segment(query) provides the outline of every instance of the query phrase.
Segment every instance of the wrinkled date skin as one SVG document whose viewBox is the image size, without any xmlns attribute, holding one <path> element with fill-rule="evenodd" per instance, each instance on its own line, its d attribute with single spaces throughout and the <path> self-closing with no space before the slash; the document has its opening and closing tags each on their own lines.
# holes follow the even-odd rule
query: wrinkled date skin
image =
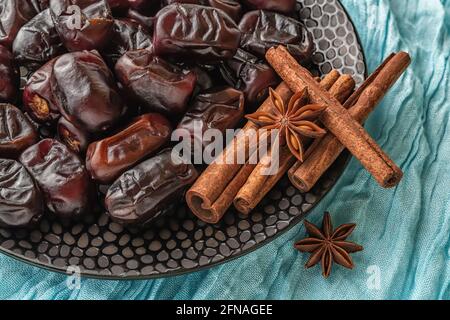
<svg viewBox="0 0 450 320">
<path fill-rule="evenodd" d="M 295 10 L 297 1 L 295 0 L 243 0 L 243 3 L 246 4 L 249 8 L 256 9 L 260 10 L 260 9 L 279 12 L 286 14 L 290 14 L 291 13 Z"/>
<path fill-rule="evenodd" d="M 91 144 L 88 149 L 86 159 L 86 164 L 92 178 L 97 181 L 104 184 L 111 183 L 119 177 L 122 173 L 147 157 L 155 153 L 165 144 L 169 141 L 172 130 L 169 121 L 161 115 L 153 113 L 144 115 L 138 118 L 128 127 L 114 136 L 105 139 Z"/>
<path fill-rule="evenodd" d="M 163 209 L 172 204 L 180 201 L 185 191 L 197 178 L 198 174 L 195 168 L 191 164 L 174 163 L 172 156 L 172 150 L 169 149 L 150 159 L 142 163 L 131 170 L 124 173 L 109 189 L 105 199 L 105 205 L 112 219 L 124 225 L 131 225 L 133 224 L 144 225 L 157 218 Z"/>
<path fill-rule="evenodd" d="M 5 46 L 10 49 L 15 38 L 21 27 L 34 17 L 38 13 L 36 9 L 30 0 L 4 0 L 0 2 L 0 45 Z"/>
<path fill-rule="evenodd" d="M 65 144 L 70 150 L 78 154 L 82 155 L 86 152 L 89 145 L 92 140 L 91 135 L 87 132 L 77 127 L 72 123 L 65 118 L 61 117 L 58 122 L 57 127 L 57 132 L 59 140 Z"/>
<path fill-rule="evenodd" d="M 152 39 L 150 33 L 146 31 L 142 25 L 130 19 L 115 19 L 113 30 L 113 35 L 109 45 L 105 49 L 102 53 L 109 65 L 114 68 L 114 67 L 117 62 L 126 52 L 141 49 L 147 49 L 152 47 Z"/>
<path fill-rule="evenodd" d="M 113 23 L 113 19 L 111 10 L 106 0 L 50 0 L 50 10 L 56 29 L 68 51 L 96 50 L 100 50 L 109 42 L 112 31 Z"/>
<path fill-rule="evenodd" d="M 32 75 L 27 82 L 23 94 L 23 106 L 32 119 L 40 124 L 51 125 L 55 123 L 59 119 L 60 115 L 58 98 L 54 92 L 57 90 L 55 80 L 53 76 L 53 67 L 57 59 L 53 59 L 45 64 L 35 72 Z"/>
<path fill-rule="evenodd" d="M 124 105 L 116 84 L 114 77 L 101 57 L 97 52 L 82 51 L 65 54 L 51 61 L 35 72 L 29 80 L 24 90 L 23 101 L 25 107 L 36 121 L 43 123 L 54 123 L 62 115 L 76 126 L 91 133 L 106 131 L 114 125 L 120 118 L 124 110 Z"/>
<path fill-rule="evenodd" d="M 273 69 L 265 62 L 253 55 L 243 50 L 239 49 L 236 55 L 231 59 L 225 62 L 223 67 L 221 70 L 226 80 L 237 89 L 243 91 L 246 99 L 247 109 L 251 107 L 260 105 L 268 96 L 268 91 L 270 87 L 275 87 L 281 82 Z M 251 112 L 255 110 L 247 110 Z"/>
<path fill-rule="evenodd" d="M 66 52 L 65 48 L 62 43 L 51 18 L 49 8 L 36 16 L 21 28 L 13 44 L 13 53 L 16 61 L 30 69 L 35 70 L 50 60 Z"/>
<path fill-rule="evenodd" d="M 216 129 L 224 133 L 226 129 L 232 129 L 236 127 L 242 118 L 244 113 L 244 96 L 241 91 L 231 88 L 216 88 L 198 95 L 193 102 L 185 116 L 179 124 L 178 129 L 183 129 L 189 131 L 192 141 L 201 141 L 206 130 L 211 129 Z M 210 142 L 205 141 L 203 146 L 207 146 Z"/>
<path fill-rule="evenodd" d="M 80 159 L 63 144 L 55 140 L 49 139 L 45 139 L 24 151 L 20 158 L 20 162 L 23 164 L 33 177 L 42 191 L 47 208 L 53 213 L 61 217 L 68 218 L 80 215 L 90 208 L 90 195 L 92 191 L 88 174 Z"/>
<path fill-rule="evenodd" d="M 0 226 L 7 227 L 24 227 L 36 223 L 41 217 L 44 211 L 44 207 L 40 191 L 30 175 L 24 167 L 18 161 L 10 160 L 0 159 Z"/>
<path fill-rule="evenodd" d="M 155 54 L 161 56 L 167 56 L 190 59 L 198 61 L 202 63 L 213 63 L 233 57 L 239 45 L 240 39 L 240 33 L 234 21 L 226 14 L 221 10 L 214 8 L 189 4 L 173 4 L 163 8 L 158 12 L 156 23 L 154 28 L 153 43 Z"/>
<path fill-rule="evenodd" d="M 278 13 L 260 10 L 257 10 L 246 13 L 240 22 L 239 27 L 242 33 L 241 44 L 241 48 L 252 53 L 262 59 L 264 59 L 266 51 L 272 47 L 280 45 L 285 45 L 293 56 L 302 64 L 307 64 L 310 60 L 314 50 L 314 46 L 312 36 L 301 22 Z"/>
<path fill-rule="evenodd" d="M 16 102 L 18 94 L 19 80 L 19 73 L 17 69 L 14 64 L 13 57 L 12 53 L 4 46 L 0 45 L 0 102 L 7 102 L 12 103 Z"/>
<path fill-rule="evenodd" d="M 183 114 L 187 108 L 187 104 L 194 90 L 196 82 L 196 76 L 194 72 L 182 70 L 176 66 L 171 64 L 156 56 L 151 52 L 147 50 L 139 50 L 126 53 L 118 62 L 115 68 L 117 77 L 129 94 L 145 108 L 149 111 L 155 111 L 173 117 Z"/>
<path fill-rule="evenodd" d="M 149 30 L 149 31 L 153 31 L 154 23 L 154 17 L 149 17 L 144 15 L 133 9 L 129 9 L 126 14 L 126 18 L 130 19 L 138 23 Z"/>
<path fill-rule="evenodd" d="M 122 99 L 120 95 L 113 75 L 99 54 L 94 51 L 85 51 L 70 53 L 61 56 L 56 60 L 53 68 L 54 76 L 57 85 L 59 100 L 59 110 L 63 116 L 75 125 L 91 133 L 101 132 L 110 129 L 120 118 L 123 113 L 125 107 Z"/>
<path fill-rule="evenodd" d="M 242 15 L 242 8 L 241 4 L 237 1 L 231 0 L 164 0 L 163 3 L 164 5 L 168 5 L 176 3 L 193 4 L 208 6 L 223 10 L 226 14 L 230 16 L 235 22 L 239 22 Z"/>
<path fill-rule="evenodd" d="M 23 151 L 37 142 L 38 138 L 37 131 L 30 121 L 23 113 L 23 112 L 14 106 L 9 104 L 0 104 L 0 158 L 10 158 L 17 159 Z"/>
</svg>

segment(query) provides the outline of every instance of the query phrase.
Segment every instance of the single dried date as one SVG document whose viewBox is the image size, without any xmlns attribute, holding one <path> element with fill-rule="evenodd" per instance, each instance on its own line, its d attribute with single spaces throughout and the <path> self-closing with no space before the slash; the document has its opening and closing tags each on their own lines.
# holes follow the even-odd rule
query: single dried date
<svg viewBox="0 0 450 320">
<path fill-rule="evenodd" d="M 56 61 L 56 58 L 45 64 L 35 72 L 32 75 L 27 82 L 26 86 L 25 86 L 22 99 L 24 108 L 33 120 L 41 124 L 50 125 L 54 124 L 60 118 L 59 104 L 58 97 L 55 93 L 57 89 L 56 83 L 53 74 L 53 67 Z"/>
<path fill-rule="evenodd" d="M 279 84 L 280 80 L 275 72 L 267 63 L 253 55 L 241 49 L 239 49 L 236 55 L 231 59 L 224 63 L 221 69 L 222 74 L 229 84 L 244 92 L 246 100 L 246 107 L 248 111 L 252 112 L 251 107 L 258 106 L 267 98 L 270 87 L 275 87 Z"/>
<path fill-rule="evenodd" d="M 83 51 L 79 52 L 69 53 L 61 56 L 56 60 L 53 68 L 54 76 L 58 89 L 57 94 L 59 97 L 59 109 L 62 115 L 71 122 L 80 128 L 92 133 L 105 131 L 111 128 L 120 118 L 124 111 L 124 104 L 118 90 L 116 82 L 111 72 L 100 55 L 96 52 Z"/>
<path fill-rule="evenodd" d="M 156 22 L 154 30 L 153 43 L 155 54 L 161 56 L 169 56 L 179 58 L 191 59 L 203 63 L 216 63 L 222 60 L 231 58 L 235 53 L 239 45 L 240 39 L 240 33 L 234 21 L 226 14 L 221 10 L 214 8 L 189 4 L 172 4 L 159 11 L 156 17 Z"/>
<path fill-rule="evenodd" d="M 239 28 L 242 34 L 241 41 L 241 48 L 252 53 L 264 60 L 266 51 L 272 47 L 283 45 L 287 47 L 290 52 L 300 63 L 305 64 L 310 62 L 314 49 L 314 45 L 312 36 L 303 24 L 297 20 L 278 13 L 261 10 L 257 10 L 246 13 L 239 24 Z"/>
<path fill-rule="evenodd" d="M 162 113 L 172 117 L 182 115 L 185 111 L 189 100 L 194 90 L 196 82 L 196 76 L 193 72 L 183 70 L 167 62 L 161 58 L 156 56 L 148 50 L 140 50 L 127 52 L 118 62 L 115 68 L 117 77 L 129 95 L 150 112 L 154 111 Z"/>
<path fill-rule="evenodd" d="M 70 150 L 78 154 L 83 154 L 86 152 L 89 145 L 92 140 L 91 134 L 86 131 L 79 128 L 65 118 L 61 117 L 58 122 L 57 127 L 57 132 L 59 140 L 65 144 Z"/>
<path fill-rule="evenodd" d="M 69 218 L 80 215 L 89 209 L 91 196 L 92 191 L 88 174 L 80 159 L 63 144 L 53 139 L 45 139 L 24 151 L 20 158 L 20 162 L 24 165 L 36 181 L 42 191 L 47 208 L 53 213 L 64 218 Z"/>
<path fill-rule="evenodd" d="M 141 49 L 151 48 L 152 44 L 152 39 L 150 33 L 146 31 L 142 25 L 130 19 L 116 19 L 114 22 L 113 35 L 109 44 L 102 52 L 102 54 L 109 65 L 113 68 L 117 62 L 126 52 Z"/>
<path fill-rule="evenodd" d="M 138 118 L 128 127 L 114 136 L 92 143 L 88 149 L 86 159 L 86 164 L 92 178 L 100 183 L 107 184 L 112 182 L 119 177 L 122 173 L 147 157 L 155 153 L 165 144 L 169 141 L 172 131 L 170 123 L 166 118 L 161 115 L 153 113 L 144 115 Z"/>
<path fill-rule="evenodd" d="M 109 42 L 112 31 L 113 23 L 113 19 L 111 10 L 106 0 L 50 0 L 50 11 L 57 31 L 60 36 L 63 43 L 68 51 L 95 50 L 100 50 Z"/>
<path fill-rule="evenodd" d="M 193 102 L 185 116 L 179 124 L 178 129 L 183 129 L 189 132 L 192 140 L 202 141 L 205 131 L 209 129 L 216 129 L 225 134 L 225 129 L 231 129 L 236 127 L 242 119 L 244 114 L 244 96 L 241 91 L 231 88 L 215 88 L 198 95 Z M 203 146 L 206 146 L 210 142 L 204 141 Z"/>
<path fill-rule="evenodd" d="M 12 53 L 4 46 L 0 45 L 0 102 L 7 102 L 12 103 L 16 102 L 18 94 L 19 80 L 19 73 L 14 63 L 14 59 Z"/>
<path fill-rule="evenodd" d="M 15 159 L 26 149 L 37 142 L 38 136 L 36 129 L 27 117 L 19 109 L 12 105 L 8 104 L 0 104 L 0 158 L 11 158 Z"/>
<path fill-rule="evenodd" d="M 40 191 L 36 184 L 23 165 L 14 160 L 0 159 L 0 226 L 9 227 L 23 227 L 34 224 L 40 219 L 44 211 L 44 207 Z"/>
<path fill-rule="evenodd" d="M 280 12 L 286 14 L 290 14 L 295 10 L 297 1 L 295 0 L 243 0 L 244 4 L 246 4 L 249 8 L 256 9 L 260 9 L 264 10 Z"/>
<path fill-rule="evenodd" d="M 15 38 L 21 27 L 34 17 L 38 13 L 33 3 L 29 0 L 4 0 L 0 2 L 0 44 L 10 49 Z"/>
<path fill-rule="evenodd" d="M 47 9 L 36 16 L 21 28 L 16 37 L 13 44 L 13 53 L 16 61 L 21 64 L 33 70 L 41 66 L 50 60 L 62 54 L 66 51 L 55 28 L 49 9 Z"/>
<path fill-rule="evenodd" d="M 198 176 L 196 169 L 192 165 L 182 163 L 180 159 L 174 157 L 171 149 L 168 149 L 123 174 L 109 189 L 105 199 L 106 208 L 112 219 L 125 225 L 144 225 L 157 218 L 161 211 L 168 206 L 181 201 L 185 190 L 195 181 Z"/>
</svg>

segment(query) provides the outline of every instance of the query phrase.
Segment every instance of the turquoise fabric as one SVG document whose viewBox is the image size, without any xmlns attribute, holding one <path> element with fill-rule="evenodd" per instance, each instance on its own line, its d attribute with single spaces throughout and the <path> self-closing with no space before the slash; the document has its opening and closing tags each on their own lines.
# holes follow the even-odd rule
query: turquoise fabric
<svg viewBox="0 0 450 320">
<path fill-rule="evenodd" d="M 82 280 L 80 290 L 70 290 L 66 284 L 66 277 L 23 264 L 5 256 L 0 255 L 0 298 L 19 299 L 288 299 L 450 299 L 450 293 L 450 93 L 450 36 L 450 0 L 342 0 L 343 4 L 354 21 L 363 45 L 371 72 L 390 52 L 402 50 L 410 52 L 413 58 L 412 66 L 367 122 L 367 129 L 405 171 L 405 178 L 395 190 L 382 190 L 357 161 L 353 160 L 335 188 L 308 218 L 313 222 L 320 223 L 324 209 L 332 212 L 335 225 L 348 222 L 357 222 L 358 226 L 351 239 L 365 246 L 365 251 L 353 255 L 356 266 L 354 272 L 337 266 L 329 280 L 321 278 L 319 267 L 308 270 L 303 269 L 308 256 L 297 252 L 291 247 L 296 240 L 305 237 L 304 227 L 299 225 L 280 238 L 255 252 L 232 262 L 210 270 L 179 277 L 150 281 L 116 281 Z"/>
</svg>

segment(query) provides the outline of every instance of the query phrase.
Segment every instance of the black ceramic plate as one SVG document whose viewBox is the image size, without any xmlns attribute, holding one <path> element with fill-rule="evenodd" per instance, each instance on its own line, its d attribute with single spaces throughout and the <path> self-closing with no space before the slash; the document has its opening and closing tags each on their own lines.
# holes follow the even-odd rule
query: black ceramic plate
<svg viewBox="0 0 450 320">
<path fill-rule="evenodd" d="M 62 222 L 48 216 L 35 228 L 14 230 L 0 228 L 0 250 L 4 253 L 29 263 L 56 271 L 66 272 L 69 266 L 78 267 L 85 276 L 113 279 L 150 278 L 174 275 L 194 271 L 228 261 L 247 253 L 269 242 L 302 220 L 307 212 L 311 210 L 332 187 L 345 168 L 347 156 L 343 155 L 310 193 L 301 194 L 289 183 L 287 178 L 280 182 L 252 214 L 248 216 L 242 216 L 231 210 L 219 225 L 208 225 L 197 219 L 183 206 L 176 211 L 161 218 L 146 230 L 128 229 L 110 221 L 106 214 L 93 214 L 78 222 Z M 313 59 L 319 66 L 322 73 L 327 73 L 334 68 L 354 76 L 358 84 L 364 80 L 366 70 L 363 54 L 354 28 L 344 9 L 337 0 L 305 0 L 299 2 L 299 16 L 313 34 L 315 39 L 317 51 Z"/>
</svg>

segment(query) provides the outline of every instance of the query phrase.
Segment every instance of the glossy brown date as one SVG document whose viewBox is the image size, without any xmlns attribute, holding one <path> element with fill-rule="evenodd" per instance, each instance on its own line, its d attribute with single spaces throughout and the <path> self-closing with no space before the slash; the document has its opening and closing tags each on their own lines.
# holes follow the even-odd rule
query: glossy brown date
<svg viewBox="0 0 450 320">
<path fill-rule="evenodd" d="M 17 159 L 23 151 L 37 142 L 38 138 L 37 131 L 28 118 L 19 109 L 12 105 L 8 104 L 0 104 L 0 158 L 10 158 Z"/>
<path fill-rule="evenodd" d="M 288 14 L 292 13 L 295 9 L 297 1 L 295 0 L 243 0 L 243 3 L 247 5 L 249 8 L 256 9 L 260 9 L 279 12 L 286 14 Z"/>
<path fill-rule="evenodd" d="M 169 141 L 172 130 L 169 121 L 164 117 L 158 114 L 147 114 L 138 118 L 128 127 L 114 136 L 105 139 L 91 144 L 88 149 L 86 159 L 86 164 L 92 178 L 100 183 L 107 184 L 112 182 L 119 177 L 122 173 L 147 157 L 155 153 L 165 144 Z"/>
<path fill-rule="evenodd" d="M 113 23 L 113 19 L 111 10 L 106 0 L 50 0 L 50 11 L 57 31 L 60 36 L 63 43 L 68 51 L 95 50 L 100 50 L 109 42 L 112 31 Z"/>
<path fill-rule="evenodd" d="M 196 77 L 195 73 L 181 69 L 156 56 L 148 50 L 128 51 L 118 62 L 115 68 L 117 77 L 127 92 L 140 104 L 150 112 L 157 112 L 162 113 L 171 117 L 176 117 L 184 113 L 187 107 L 187 104 L 193 92 L 196 82 Z"/>
<path fill-rule="evenodd" d="M 4 0 L 0 2 L 0 44 L 10 49 L 15 38 L 21 27 L 34 17 L 38 13 L 33 3 L 29 0 Z"/>
<path fill-rule="evenodd" d="M 240 44 L 242 49 L 252 53 L 264 60 L 266 51 L 270 48 L 275 46 L 282 45 L 286 46 L 292 55 L 302 64 L 307 64 L 311 59 L 313 53 L 314 47 L 312 36 L 303 24 L 297 20 L 278 13 L 261 10 L 257 10 L 246 13 L 243 17 L 239 25 L 242 35 Z"/>
<path fill-rule="evenodd" d="M 0 159 L 0 226 L 9 227 L 25 227 L 38 221 L 41 217 L 44 211 L 44 207 L 40 191 L 30 175 L 25 168 L 19 162 L 12 160 Z"/>
<path fill-rule="evenodd" d="M 62 43 L 54 25 L 52 19 L 49 9 L 46 9 L 31 20 L 21 28 L 16 37 L 13 44 L 13 52 L 15 60 L 20 64 L 26 66 L 30 70 L 35 70 L 50 60 L 66 52 L 65 48 Z"/>
<path fill-rule="evenodd" d="M 55 94 L 57 88 L 55 80 L 53 76 L 53 67 L 57 59 L 53 59 L 45 64 L 35 72 L 32 75 L 27 82 L 26 86 L 25 86 L 22 99 L 24 108 L 33 120 L 41 124 L 52 125 L 59 119 L 60 115 L 58 98 Z"/>
<path fill-rule="evenodd" d="M 29 80 L 24 90 L 23 101 L 25 107 L 36 121 L 43 123 L 54 123 L 62 115 L 76 126 L 91 133 L 102 132 L 111 128 L 120 118 L 124 110 L 124 104 L 118 90 L 114 77 L 101 57 L 96 51 L 82 51 L 65 54 L 51 61 L 35 72 Z"/>
<path fill-rule="evenodd" d="M 110 42 L 102 52 L 102 54 L 109 65 L 113 68 L 117 62 L 126 52 L 141 49 L 151 48 L 152 44 L 152 39 L 150 33 L 146 31 L 142 25 L 130 19 L 117 19 L 114 21 L 113 34 Z"/>
<path fill-rule="evenodd" d="M 63 144 L 55 140 L 49 139 L 45 139 L 24 151 L 20 158 L 20 161 L 30 173 L 35 180 L 42 191 L 47 208 L 53 213 L 64 218 L 70 218 L 82 214 L 89 208 L 92 191 L 88 174 L 80 159 Z"/>
<path fill-rule="evenodd" d="M 163 3 L 164 5 L 168 5 L 176 3 L 194 4 L 213 7 L 221 10 L 231 17 L 235 22 L 239 22 L 242 14 L 242 8 L 241 4 L 237 1 L 233 0 L 164 0 Z"/>
<path fill-rule="evenodd" d="M 92 139 L 91 135 L 87 132 L 77 127 L 72 123 L 65 118 L 61 117 L 58 122 L 57 127 L 57 132 L 59 140 L 66 145 L 69 149 L 77 154 L 84 155 Z"/>
<path fill-rule="evenodd" d="M 16 102 L 18 96 L 19 78 L 19 73 L 14 63 L 14 59 L 12 53 L 4 46 L 0 45 L 0 103 L 5 102 L 13 103 Z"/>
<path fill-rule="evenodd" d="M 234 57 L 224 63 L 221 69 L 222 74 L 229 84 L 242 91 L 243 91 L 246 99 L 246 106 L 247 112 L 254 112 L 253 108 L 258 106 L 267 98 L 270 87 L 276 87 L 280 81 L 276 73 L 267 63 L 253 55 L 243 50 L 239 49 Z"/>
<path fill-rule="evenodd" d="M 171 149 L 168 149 L 123 174 L 109 189 L 105 199 L 105 204 L 109 214 L 113 220 L 125 225 L 129 225 L 133 224 L 144 225 L 157 218 L 166 207 L 180 202 L 186 189 L 195 181 L 198 175 L 196 170 L 192 165 L 181 163 L 173 158 Z"/>
<path fill-rule="evenodd" d="M 198 61 L 202 63 L 215 63 L 225 59 L 231 58 L 235 53 L 239 45 L 240 37 L 240 33 L 234 21 L 226 14 L 221 10 L 214 8 L 189 4 L 172 4 L 159 11 L 156 17 L 156 21 L 153 38 L 153 43 L 155 54 L 161 56 L 168 56 Z"/>
<path fill-rule="evenodd" d="M 244 113 L 244 94 L 240 91 L 229 87 L 227 88 L 220 88 L 212 89 L 198 95 L 193 102 L 185 116 L 179 124 L 178 129 L 183 129 L 189 132 L 192 140 L 202 141 L 205 131 L 209 129 L 216 129 L 224 133 L 226 129 L 232 129 L 236 127 L 242 118 Z M 205 141 L 203 145 L 205 146 L 210 143 Z"/>
</svg>

